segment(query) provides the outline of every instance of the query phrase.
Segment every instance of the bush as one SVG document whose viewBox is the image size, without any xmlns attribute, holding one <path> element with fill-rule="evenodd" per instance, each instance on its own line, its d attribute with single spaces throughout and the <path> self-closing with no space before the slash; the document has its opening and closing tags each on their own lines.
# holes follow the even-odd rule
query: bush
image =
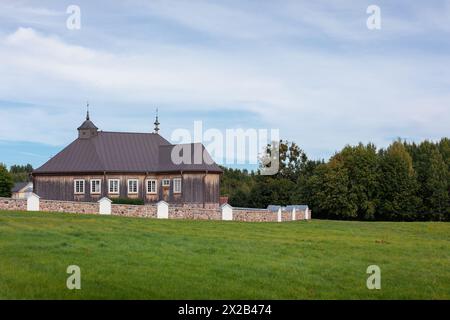
<svg viewBox="0 0 450 320">
<path fill-rule="evenodd" d="M 140 199 L 122 198 L 117 198 L 115 199 L 111 199 L 113 204 L 120 204 L 137 205 L 144 205 L 144 200 Z"/>
</svg>

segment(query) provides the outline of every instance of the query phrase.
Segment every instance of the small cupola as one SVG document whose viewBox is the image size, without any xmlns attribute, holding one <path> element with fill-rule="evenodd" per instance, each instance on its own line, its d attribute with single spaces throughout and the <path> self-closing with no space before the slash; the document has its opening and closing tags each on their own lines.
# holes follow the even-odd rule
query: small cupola
<svg viewBox="0 0 450 320">
<path fill-rule="evenodd" d="M 87 104 L 87 110 L 86 119 L 78 129 L 80 139 L 89 139 L 98 135 L 98 129 L 90 119 L 89 112 L 89 104 Z"/>
</svg>

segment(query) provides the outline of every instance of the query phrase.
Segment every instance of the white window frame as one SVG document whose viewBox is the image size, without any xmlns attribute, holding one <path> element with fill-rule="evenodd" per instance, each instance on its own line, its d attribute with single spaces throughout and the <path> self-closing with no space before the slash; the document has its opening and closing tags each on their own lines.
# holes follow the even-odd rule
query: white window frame
<svg viewBox="0 0 450 320">
<path fill-rule="evenodd" d="M 91 179 L 90 182 L 90 193 L 93 194 L 101 194 L 102 184 L 102 180 L 100 179 Z M 94 182 L 98 182 L 98 191 L 93 190 L 94 185 L 95 186 Z"/>
<path fill-rule="evenodd" d="M 85 194 L 85 180 L 83 179 L 74 179 L 74 194 Z M 77 191 L 77 183 L 79 182 L 81 183 L 80 186 L 80 191 Z M 82 192 L 81 189 L 81 185 L 82 187 Z"/>
<path fill-rule="evenodd" d="M 182 179 L 180 178 L 174 178 L 173 181 L 173 192 L 176 193 L 181 193 L 182 191 Z M 178 186 L 179 186 L 179 190 L 177 190 L 176 185 L 177 187 L 177 183 L 179 183 Z"/>
<path fill-rule="evenodd" d="M 170 187 L 170 179 L 162 179 L 162 186 L 165 187 Z M 167 184 L 164 182 L 168 182 Z"/>
<path fill-rule="evenodd" d="M 146 193 L 149 194 L 157 194 L 158 184 L 158 183 L 157 179 L 150 179 L 146 180 Z M 151 190 L 151 186 L 149 189 L 149 187 L 153 181 L 154 183 L 154 191 Z"/>
<path fill-rule="evenodd" d="M 127 188 L 128 194 L 138 194 L 139 192 L 139 180 L 137 179 L 128 179 L 127 182 Z M 132 191 L 130 191 L 130 182 L 136 182 L 136 192 Z"/>
<path fill-rule="evenodd" d="M 108 194 L 120 194 L 120 179 L 108 179 Z M 111 191 L 111 183 L 113 182 L 117 182 L 117 192 Z"/>
</svg>

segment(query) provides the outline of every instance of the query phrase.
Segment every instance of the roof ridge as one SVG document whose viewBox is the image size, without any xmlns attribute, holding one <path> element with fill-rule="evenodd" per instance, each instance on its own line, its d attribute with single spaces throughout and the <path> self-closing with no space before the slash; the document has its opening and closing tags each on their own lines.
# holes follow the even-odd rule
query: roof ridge
<svg viewBox="0 0 450 320">
<path fill-rule="evenodd" d="M 99 133 L 109 133 L 126 134 L 143 134 L 156 135 L 154 136 L 158 135 L 159 137 L 159 134 L 154 133 L 150 132 L 146 133 L 148 132 L 128 132 L 112 131 L 99 131 Z"/>
</svg>

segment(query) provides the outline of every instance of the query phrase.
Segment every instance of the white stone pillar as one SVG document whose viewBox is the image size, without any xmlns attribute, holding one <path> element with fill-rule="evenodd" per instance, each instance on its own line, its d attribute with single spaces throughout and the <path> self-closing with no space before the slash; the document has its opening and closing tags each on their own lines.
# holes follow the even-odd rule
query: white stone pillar
<svg viewBox="0 0 450 320">
<path fill-rule="evenodd" d="M 278 222 L 282 222 L 282 211 L 281 206 L 278 210 L 277 215 L 277 220 Z"/>
<path fill-rule="evenodd" d="M 112 213 L 112 202 L 109 198 L 105 197 L 104 197 L 98 201 L 99 205 L 99 214 L 102 215 L 111 215 Z"/>
<path fill-rule="evenodd" d="M 221 206 L 222 218 L 222 220 L 227 221 L 232 221 L 233 219 L 233 210 L 232 206 L 226 203 Z"/>
<path fill-rule="evenodd" d="M 40 203 L 40 197 L 34 193 L 32 193 L 28 196 L 27 201 L 27 211 L 39 211 L 40 207 L 39 201 Z"/>
<path fill-rule="evenodd" d="M 157 218 L 160 219 L 168 219 L 169 217 L 169 206 L 167 202 L 160 200 L 157 204 Z"/>
</svg>

